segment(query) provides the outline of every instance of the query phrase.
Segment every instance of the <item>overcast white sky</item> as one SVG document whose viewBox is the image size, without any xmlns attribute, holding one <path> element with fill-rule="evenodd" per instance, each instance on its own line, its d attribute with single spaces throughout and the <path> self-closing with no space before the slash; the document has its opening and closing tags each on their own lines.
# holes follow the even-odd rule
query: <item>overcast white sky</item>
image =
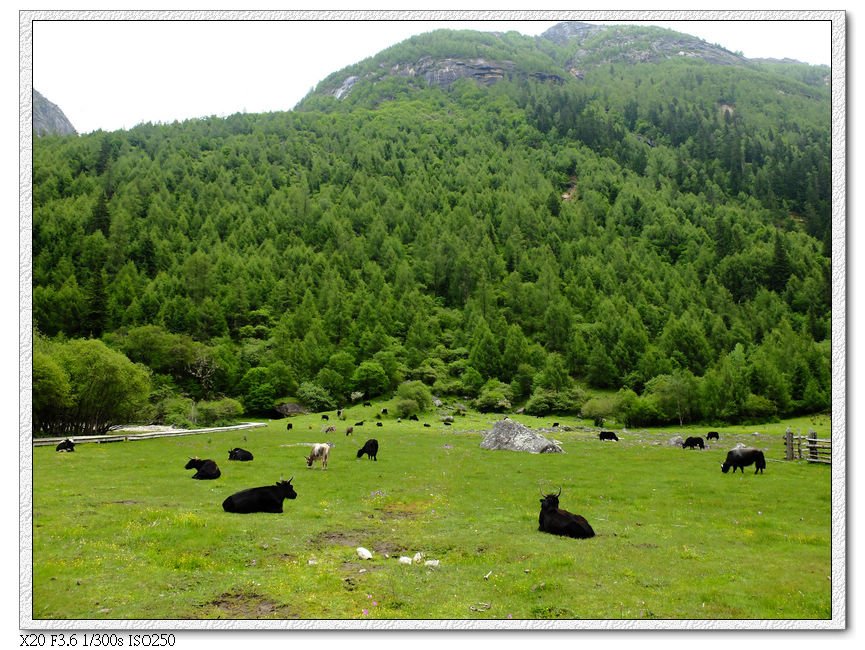
<svg viewBox="0 0 865 650">
<path fill-rule="evenodd" d="M 63 20 L 38 20 L 33 23 L 32 60 L 33 87 L 58 106 L 80 133 L 131 128 L 141 122 L 167 123 L 196 117 L 289 110 L 328 74 L 362 60 L 412 35 L 443 27 L 496 31 L 514 30 L 527 35 L 538 35 L 562 19 L 635 17 L 633 15 L 595 12 L 578 14 L 523 12 L 523 16 L 552 20 L 494 21 L 504 12 L 485 12 L 481 21 L 458 21 L 467 13 L 429 13 L 429 17 L 447 17 L 448 21 L 411 20 L 409 14 L 400 14 L 401 20 L 310 20 L 294 21 L 230 20 L 238 14 L 209 14 L 225 20 L 94 20 L 86 13 L 59 14 Z M 668 21 L 648 20 L 655 15 L 644 14 L 642 21 L 685 32 L 750 57 L 791 58 L 814 64 L 831 64 L 831 23 L 826 20 L 757 20 Z M 368 12 L 361 16 L 375 18 L 382 15 Z M 315 14 L 316 18 L 329 18 L 335 14 Z M 629 22 L 621 19 L 600 22 Z"/>
</svg>

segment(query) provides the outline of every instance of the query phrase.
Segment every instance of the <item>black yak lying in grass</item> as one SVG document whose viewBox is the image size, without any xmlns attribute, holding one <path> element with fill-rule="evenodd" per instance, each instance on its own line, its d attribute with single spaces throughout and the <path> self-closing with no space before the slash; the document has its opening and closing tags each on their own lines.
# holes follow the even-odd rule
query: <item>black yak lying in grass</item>
<svg viewBox="0 0 865 650">
<path fill-rule="evenodd" d="M 193 479 L 206 480 L 216 479 L 220 477 L 221 473 L 215 461 L 208 459 L 191 458 L 186 465 L 184 469 L 197 469 L 196 473 L 192 477 Z"/>
<path fill-rule="evenodd" d="M 273 513 L 283 513 L 283 499 L 294 499 L 298 496 L 291 483 L 293 477 L 287 481 L 279 481 L 274 485 L 251 488 L 240 491 L 226 498 L 222 503 L 225 512 L 246 514 L 258 512 Z"/>
<path fill-rule="evenodd" d="M 540 500 L 541 506 L 539 517 L 539 531 L 545 532 L 556 535 L 582 539 L 594 537 L 595 533 L 592 527 L 584 517 L 559 508 L 559 497 L 561 493 L 561 488 L 557 494 L 547 494 Z"/>
<path fill-rule="evenodd" d="M 229 454 L 228 459 L 236 461 L 253 461 L 253 454 L 247 450 L 240 448 L 234 448 L 228 452 Z"/>
</svg>

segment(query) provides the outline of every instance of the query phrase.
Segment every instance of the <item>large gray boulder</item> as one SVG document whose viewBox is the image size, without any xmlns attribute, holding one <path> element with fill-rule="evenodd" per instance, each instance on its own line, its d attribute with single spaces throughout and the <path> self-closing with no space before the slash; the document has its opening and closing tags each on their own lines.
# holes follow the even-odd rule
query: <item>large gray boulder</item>
<svg viewBox="0 0 865 650">
<path fill-rule="evenodd" d="M 487 433 L 480 445 L 483 449 L 520 451 L 532 453 L 564 453 L 560 446 L 519 423 L 506 418 L 495 423 L 492 431 Z"/>
</svg>

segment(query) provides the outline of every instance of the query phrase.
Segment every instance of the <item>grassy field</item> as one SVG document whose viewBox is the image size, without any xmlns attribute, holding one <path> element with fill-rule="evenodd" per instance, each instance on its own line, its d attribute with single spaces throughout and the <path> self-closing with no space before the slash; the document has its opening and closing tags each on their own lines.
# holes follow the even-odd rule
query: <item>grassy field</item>
<svg viewBox="0 0 865 650">
<path fill-rule="evenodd" d="M 79 445 L 73 454 L 58 454 L 51 446 L 33 449 L 33 619 L 44 619 L 831 619 L 831 467 L 784 461 L 783 431 L 787 425 L 829 437 L 829 418 L 720 429 L 722 439 L 703 452 L 668 446 L 673 434 L 705 434 L 706 428 L 620 433 L 621 443 L 602 443 L 575 420 L 556 418 L 574 429 L 544 434 L 561 442 L 566 453 L 537 455 L 480 449 L 479 442 L 498 416 L 471 414 L 446 427 L 430 415 L 430 427 L 385 417 L 382 428 L 374 426 L 376 408 L 353 407 L 335 433 L 323 434 L 320 416 L 296 416 L 289 432 L 283 420 L 258 429 L 131 442 Z M 298 496 L 281 514 L 224 514 L 221 501 L 236 491 L 293 477 Z M 536 531 L 540 493 L 562 487 L 561 507 L 586 516 L 598 535 L 589 541 L 560 538 Z M 741 441 L 764 449 L 769 463 L 765 474 L 721 474 L 720 465 L 728 449 Z M 194 455 L 216 459 L 223 473 L 217 481 L 194 481 L 183 465 Z M 304 458 L 310 442 L 335 441 L 328 470 L 307 469 Z M 378 462 L 356 458 L 356 450 L 371 436 L 381 442 Z M 236 446 L 252 450 L 256 459 L 248 463 L 228 462 L 228 450 Z M 553 420 L 515 416 L 517 420 L 542 431 Z M 403 564 L 396 558 L 418 554 L 439 565 Z M 346 438 L 344 428 L 362 418 L 367 422 Z M 359 545 L 374 552 L 371 561 L 358 558 Z"/>
</svg>

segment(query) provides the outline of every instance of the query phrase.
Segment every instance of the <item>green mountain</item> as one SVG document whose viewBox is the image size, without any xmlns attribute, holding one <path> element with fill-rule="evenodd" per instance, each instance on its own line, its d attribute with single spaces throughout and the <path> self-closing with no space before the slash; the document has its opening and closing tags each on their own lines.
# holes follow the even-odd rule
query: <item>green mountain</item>
<svg viewBox="0 0 865 650">
<path fill-rule="evenodd" d="M 352 393 L 389 398 L 405 380 L 420 381 L 440 399 L 460 399 L 485 409 L 580 413 L 638 425 L 664 422 L 739 421 L 826 410 L 830 391 L 830 103 L 826 68 L 787 62 L 750 61 L 687 35 L 646 27 L 600 27 L 565 22 L 539 37 L 444 30 L 417 36 L 325 78 L 293 111 L 135 127 L 127 131 L 36 139 L 33 157 L 33 324 L 37 333 L 34 376 L 55 378 L 49 385 L 34 380 L 34 395 L 66 395 L 61 347 L 68 338 L 95 338 L 151 371 L 149 406 L 141 417 L 167 420 L 178 417 L 169 405 L 234 398 L 249 412 L 267 412 L 287 396 L 321 409 L 349 403 Z"/>
</svg>

